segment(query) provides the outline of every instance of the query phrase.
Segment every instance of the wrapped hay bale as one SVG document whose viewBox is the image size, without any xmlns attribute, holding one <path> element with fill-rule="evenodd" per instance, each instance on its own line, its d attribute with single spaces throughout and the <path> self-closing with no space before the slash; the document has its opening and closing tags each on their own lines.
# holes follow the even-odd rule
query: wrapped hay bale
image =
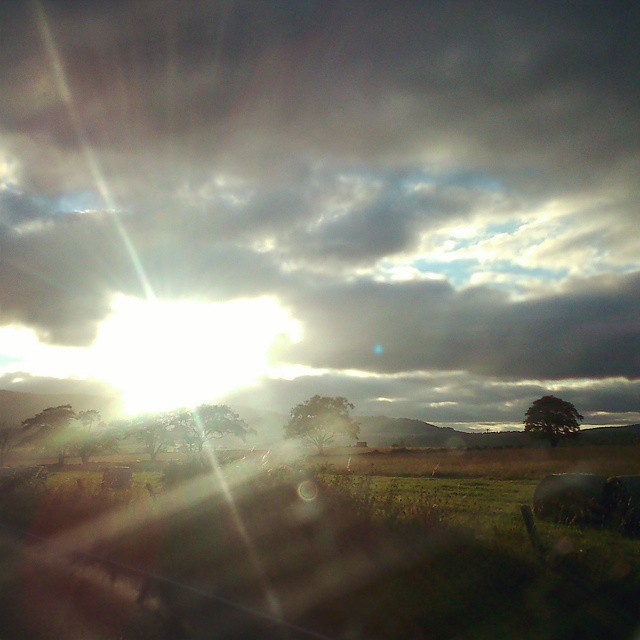
<svg viewBox="0 0 640 640">
<path fill-rule="evenodd" d="M 607 480 L 605 490 L 605 503 L 612 524 L 625 534 L 636 536 L 640 534 L 640 475 L 614 476 Z"/>
<path fill-rule="evenodd" d="M 555 474 L 545 477 L 536 487 L 533 498 L 534 512 L 538 518 L 567 523 L 596 523 L 603 522 L 606 518 L 605 495 L 606 478 L 592 474 Z"/>
</svg>

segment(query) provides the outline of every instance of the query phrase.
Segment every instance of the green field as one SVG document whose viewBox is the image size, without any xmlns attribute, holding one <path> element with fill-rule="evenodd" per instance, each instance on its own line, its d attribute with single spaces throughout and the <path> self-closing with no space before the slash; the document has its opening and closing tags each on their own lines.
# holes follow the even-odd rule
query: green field
<svg viewBox="0 0 640 640">
<path fill-rule="evenodd" d="M 443 513 L 443 518 L 449 523 L 471 528 L 477 536 L 519 549 L 524 553 L 532 552 L 520 511 L 521 504 L 531 505 L 535 488 L 541 479 L 551 473 L 595 473 L 603 476 L 640 474 L 640 446 L 597 446 L 541 447 L 469 450 L 377 449 L 364 453 L 347 450 L 334 451 L 328 457 L 312 456 L 306 459 L 306 466 L 334 478 L 350 477 L 355 488 L 363 484 L 362 478 L 367 478 L 365 490 L 373 493 L 379 502 L 386 502 L 391 491 L 397 501 L 410 503 L 427 498 Z M 640 565 L 640 543 L 611 530 L 536 522 L 541 538 L 553 548 L 602 555 L 614 561 L 619 557 Z"/>
<path fill-rule="evenodd" d="M 438 511 L 443 522 L 469 529 L 476 538 L 509 547 L 520 554 L 533 557 L 535 552 L 529 541 L 520 510 L 520 505 L 531 505 L 537 480 L 506 480 L 471 478 L 450 479 L 410 477 L 374 476 L 348 476 L 348 482 L 344 483 L 344 476 L 340 476 L 340 484 L 344 487 L 346 483 L 354 493 L 369 492 L 376 503 L 391 510 L 403 506 L 421 503 Z M 583 554 L 596 554 L 614 561 L 621 558 L 640 566 L 640 543 L 609 529 L 583 526 L 560 524 L 538 521 L 537 526 L 541 539 L 552 548 L 560 552 L 574 551 Z M 335 482 L 337 476 L 326 476 L 328 483 Z"/>
<path fill-rule="evenodd" d="M 224 455 L 221 472 L 169 477 L 163 464 L 134 463 L 132 488 L 120 491 L 101 488 L 103 462 L 50 470 L 46 483 L 0 494 L 0 512 L 8 533 L 0 541 L 0 566 L 6 579 L 0 586 L 0 635 L 6 637 L 60 638 L 85 637 L 147 639 L 159 637 L 214 637 L 249 637 L 308 637 L 300 628 L 331 638 L 478 638 L 630 638 L 640 622 L 640 542 L 610 529 L 536 522 L 545 553 L 531 545 L 519 508 L 530 503 L 538 480 L 549 472 L 597 470 L 605 475 L 638 470 L 634 448 L 570 447 L 557 449 L 456 451 L 394 450 L 372 452 L 334 451 L 330 456 L 282 459 L 259 452 Z M 26 587 L 30 594 L 29 616 L 18 615 Z M 275 620 L 281 617 L 294 626 L 272 633 Z M 226 605 L 215 608 L 206 594 L 220 594 Z M 267 604 L 265 594 L 277 594 L 278 610 Z M 15 535 L 20 531 L 30 532 L 25 542 Z"/>
</svg>

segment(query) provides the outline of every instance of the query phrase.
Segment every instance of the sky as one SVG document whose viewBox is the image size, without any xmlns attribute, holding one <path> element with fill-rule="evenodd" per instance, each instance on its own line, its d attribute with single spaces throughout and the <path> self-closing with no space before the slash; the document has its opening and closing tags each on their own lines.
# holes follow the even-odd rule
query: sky
<svg viewBox="0 0 640 640">
<path fill-rule="evenodd" d="M 275 0 L 269 2 L 65 1 L 0 4 L 0 388 L 19 391 L 119 392 L 129 412 L 214 401 L 285 411 L 314 394 L 347 396 L 359 413 L 419 418 L 437 424 L 483 429 L 518 426 L 532 401 L 550 392 L 574 403 L 589 425 L 640 422 L 640 7 L 633 2 L 410 2 Z"/>
</svg>

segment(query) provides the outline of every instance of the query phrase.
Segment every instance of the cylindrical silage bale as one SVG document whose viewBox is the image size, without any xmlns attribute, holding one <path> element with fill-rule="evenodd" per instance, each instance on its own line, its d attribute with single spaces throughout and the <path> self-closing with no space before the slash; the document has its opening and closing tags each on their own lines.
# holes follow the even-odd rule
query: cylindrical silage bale
<svg viewBox="0 0 640 640">
<path fill-rule="evenodd" d="M 605 503 L 611 523 L 626 535 L 640 535 L 640 475 L 628 475 L 626 476 L 615 476 L 608 479 L 605 488 Z"/>
<path fill-rule="evenodd" d="M 578 473 L 548 475 L 536 487 L 533 498 L 534 512 L 539 518 L 557 522 L 574 523 L 598 523 L 603 522 L 606 516 L 605 505 L 605 478 L 594 474 Z"/>
</svg>

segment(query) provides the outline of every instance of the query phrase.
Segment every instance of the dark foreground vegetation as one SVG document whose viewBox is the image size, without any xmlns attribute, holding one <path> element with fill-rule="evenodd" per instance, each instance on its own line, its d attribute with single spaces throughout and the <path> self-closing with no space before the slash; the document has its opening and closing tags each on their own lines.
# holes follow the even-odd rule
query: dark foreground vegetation
<svg viewBox="0 0 640 640">
<path fill-rule="evenodd" d="M 605 531 L 609 545 L 591 545 L 576 527 L 541 527 L 544 551 L 530 545 L 515 504 L 522 498 L 531 502 L 535 482 L 523 480 L 508 511 L 510 520 L 488 527 L 475 526 L 475 518 L 458 517 L 472 494 L 455 501 L 443 495 L 454 486 L 483 484 L 477 479 L 440 481 L 418 475 L 399 479 L 332 471 L 330 467 L 267 465 L 258 455 L 217 467 L 173 466 L 164 473 L 136 472 L 131 487 L 118 490 L 103 486 L 100 472 L 61 472 L 4 487 L 0 494 L 3 527 L 0 539 L 0 638 L 140 638 L 345 638 L 633 638 L 639 627 L 640 572 L 633 541 Z M 488 492 L 511 490 L 515 481 L 494 480 L 478 508 L 485 511 Z"/>
</svg>

